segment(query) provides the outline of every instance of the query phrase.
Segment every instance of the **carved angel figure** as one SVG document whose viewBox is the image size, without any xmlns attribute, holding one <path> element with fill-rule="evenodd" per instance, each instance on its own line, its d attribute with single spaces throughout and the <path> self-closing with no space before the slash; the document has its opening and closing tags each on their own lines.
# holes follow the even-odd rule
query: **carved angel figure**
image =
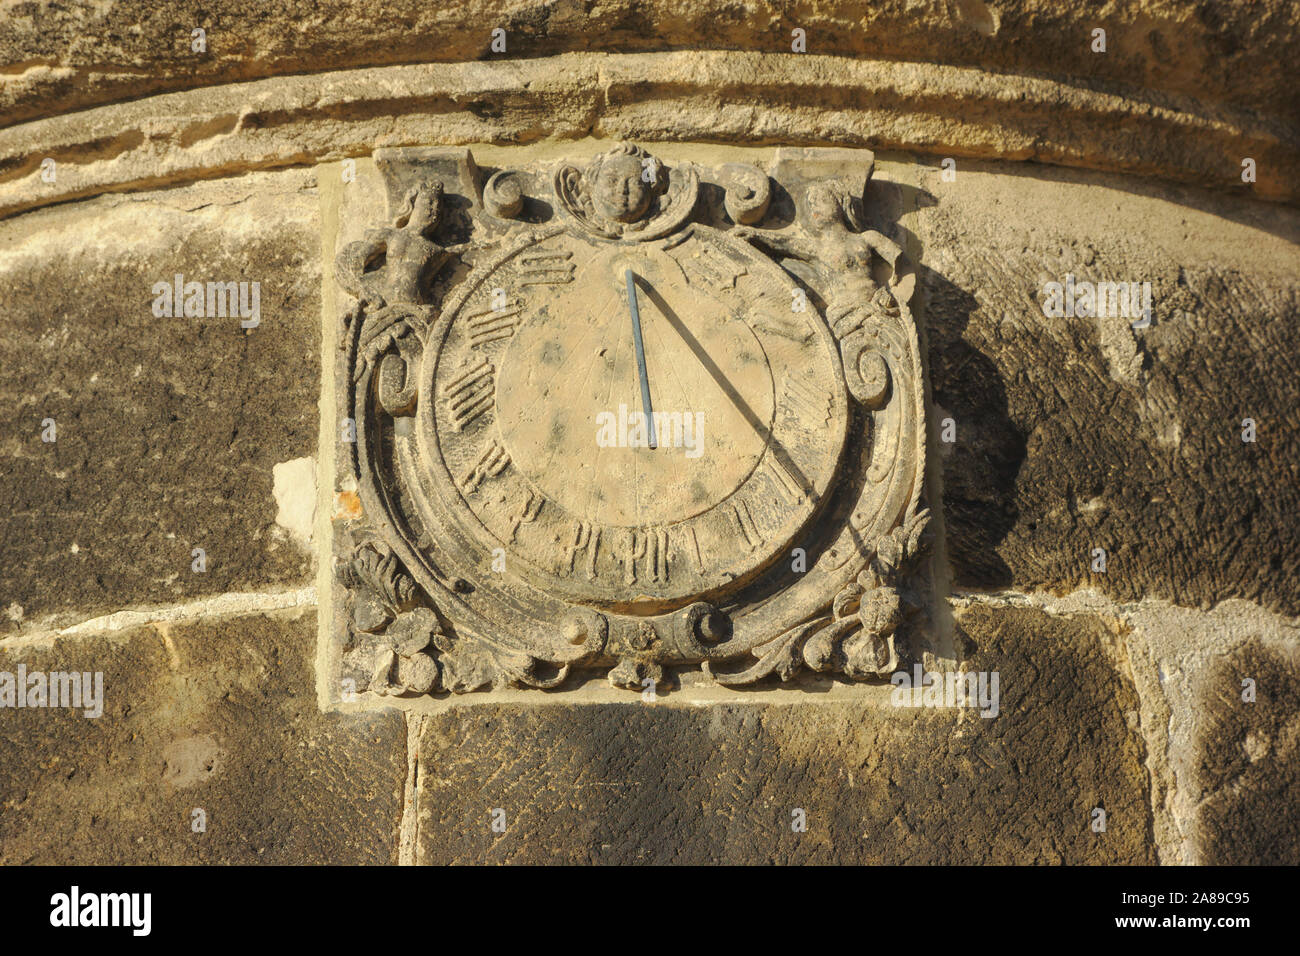
<svg viewBox="0 0 1300 956">
<path fill-rule="evenodd" d="M 421 184 L 408 191 L 391 227 L 368 230 L 364 239 L 348 244 L 336 259 L 336 276 L 340 285 L 358 299 L 368 299 L 375 305 L 400 304 L 427 304 L 430 281 L 457 249 L 437 244 L 430 238 L 441 222 L 442 182 L 435 181 Z"/>
<path fill-rule="evenodd" d="M 733 231 L 736 236 L 752 241 L 805 264 L 816 275 L 818 288 L 826 302 L 826 318 L 840 344 L 847 385 L 855 398 L 872 408 L 885 396 L 889 377 L 883 361 L 867 338 L 870 331 L 899 322 L 899 302 L 910 298 L 915 277 L 899 275 L 902 247 L 879 232 L 864 228 L 860 199 L 840 179 L 809 185 L 800 210 L 805 235 L 786 235 L 740 226 Z"/>
<path fill-rule="evenodd" d="M 902 249 L 894 242 L 877 231 L 864 229 L 858 201 L 840 182 L 814 184 L 807 193 L 806 219 L 809 233 L 815 237 L 816 253 L 812 260 L 830 292 L 827 308 L 827 318 L 837 336 L 842 339 L 857 329 L 873 314 L 899 315 L 895 294 L 910 296 L 911 286 L 894 289 Z M 890 275 L 889 284 L 882 284 L 875 270 L 880 263 L 887 264 Z"/>
</svg>

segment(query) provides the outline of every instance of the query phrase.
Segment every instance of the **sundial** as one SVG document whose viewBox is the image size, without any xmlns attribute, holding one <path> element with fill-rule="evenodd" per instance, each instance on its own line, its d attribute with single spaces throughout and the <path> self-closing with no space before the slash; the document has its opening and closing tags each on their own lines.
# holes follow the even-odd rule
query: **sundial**
<svg viewBox="0 0 1300 956">
<path fill-rule="evenodd" d="M 511 686 L 563 689 L 581 672 L 604 673 L 613 685 L 637 690 L 687 672 L 737 688 L 808 673 L 848 680 L 883 679 L 897 668 L 926 586 L 919 559 L 925 547 L 923 370 L 909 302 L 914 281 L 895 242 L 863 225 L 872 154 L 858 150 L 774 150 L 766 163 L 669 164 L 642 145 L 621 143 L 582 161 L 541 161 L 481 169 L 469 150 L 383 149 L 375 155 L 390 200 L 362 237 L 339 248 L 335 270 L 341 298 L 338 416 L 351 426 L 340 469 L 359 497 L 360 511 L 334 536 L 341 594 L 330 635 L 347 693 L 409 697 Z"/>
</svg>

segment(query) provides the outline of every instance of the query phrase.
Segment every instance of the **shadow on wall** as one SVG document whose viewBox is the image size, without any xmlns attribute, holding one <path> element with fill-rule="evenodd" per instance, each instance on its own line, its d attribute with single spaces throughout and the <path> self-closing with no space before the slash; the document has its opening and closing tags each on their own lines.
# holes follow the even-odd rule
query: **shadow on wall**
<svg viewBox="0 0 1300 956">
<path fill-rule="evenodd" d="M 966 341 L 965 332 L 978 305 L 976 298 L 924 263 L 912 261 L 917 274 L 917 292 L 912 301 L 927 362 L 931 401 L 929 428 L 939 439 L 932 447 L 938 450 L 943 479 L 943 502 L 932 501 L 933 508 L 942 505 L 948 554 L 953 581 L 977 582 L 980 587 L 1006 587 L 1012 583 L 1012 572 L 997 551 L 1020 517 L 1015 500 L 1016 481 L 1027 454 L 1026 436 L 1010 418 L 1006 385 L 994 361 Z M 903 212 L 937 205 L 935 195 L 907 184 L 873 180 L 867 194 L 869 227 L 891 234 L 906 249 L 920 248 L 920 241 L 900 223 Z M 960 430 L 959 440 L 944 440 L 947 421 Z"/>
<path fill-rule="evenodd" d="M 975 298 L 923 264 L 918 270 L 918 284 L 925 292 L 919 319 L 926 337 L 934 420 L 929 427 L 939 434 L 938 450 L 943 479 L 943 507 L 947 545 L 953 580 L 976 582 L 985 587 L 1006 587 L 1012 583 L 1012 572 L 997 551 L 1019 518 L 1015 491 L 1017 479 L 1027 453 L 1026 436 L 1009 417 L 1006 385 L 995 363 L 962 337 L 977 305 Z M 961 429 L 960 441 L 944 440 L 953 427 Z"/>
</svg>

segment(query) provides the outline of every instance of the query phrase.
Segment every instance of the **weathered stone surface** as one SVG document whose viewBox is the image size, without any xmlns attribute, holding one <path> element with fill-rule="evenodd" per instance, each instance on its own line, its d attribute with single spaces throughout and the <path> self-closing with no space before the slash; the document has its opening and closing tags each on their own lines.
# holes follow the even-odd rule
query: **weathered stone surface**
<svg viewBox="0 0 1300 956">
<path fill-rule="evenodd" d="M 1300 739 L 1300 654 L 1294 646 L 1289 655 L 1271 650 L 1256 641 L 1248 641 L 1206 677 L 1199 706 L 1204 712 L 1198 780 L 1189 798 L 1197 803 L 1193 828 L 1200 847 L 1200 862 L 1239 865 L 1300 865 L 1300 774 L 1297 747 Z M 1254 681 L 1255 701 L 1243 701 L 1243 680 Z"/>
<path fill-rule="evenodd" d="M 1294 126 L 1296 107 L 1286 68 L 1297 56 L 1297 14 L 1293 5 L 1277 0 L 1246 5 L 1196 4 L 1167 0 L 1114 4 L 1090 17 L 1052 0 L 937 0 L 864 4 L 853 0 L 823 0 L 813 5 L 725 0 L 602 0 L 597 4 L 568 0 L 475 0 L 469 3 L 433 4 L 396 0 L 375 4 L 352 0 L 323 9 L 302 0 L 280 4 L 274 12 L 237 0 L 170 0 L 145 9 L 80 0 L 72 3 L 15 3 L 0 28 L 0 62 L 9 66 L 0 108 L 9 123 L 128 97 L 259 77 L 370 65 L 543 56 L 572 51 L 640 52 L 708 47 L 721 50 L 789 52 L 794 27 L 806 30 L 808 53 L 973 65 L 991 71 L 1075 77 L 1110 89 L 1143 88 L 1282 115 Z M 1092 30 L 1100 26 L 1109 32 L 1106 53 L 1092 52 Z M 206 30 L 206 51 L 192 51 L 191 30 Z M 490 49 L 496 28 L 506 30 L 506 53 Z"/>
<path fill-rule="evenodd" d="M 98 719 L 65 709 L 2 709 L 0 715 L 0 858 L 4 864 L 395 863 L 406 765 L 404 718 L 394 710 L 351 715 L 318 713 L 313 681 L 314 613 L 281 612 L 201 623 L 147 626 L 124 632 L 32 643 L 13 638 L 0 647 L 0 671 L 103 671 L 105 708 Z M 195 808 L 206 812 L 206 832 L 191 831 Z"/>
<path fill-rule="evenodd" d="M 1135 721 L 1145 741 L 1154 829 L 1162 864 L 1199 864 L 1233 861 L 1254 862 L 1294 859 L 1295 781 L 1300 766 L 1294 759 L 1294 684 L 1300 643 L 1300 621 L 1265 611 L 1255 604 L 1233 598 L 1206 611 L 1155 600 L 1120 605 L 1094 589 L 1057 597 L 1045 594 L 970 594 L 952 599 L 959 607 L 985 607 L 990 614 L 1009 607 L 1036 608 L 1058 617 L 1097 617 L 1119 636 L 1115 655 L 1119 669 L 1133 681 L 1140 702 Z M 1255 702 L 1243 700 L 1245 678 L 1254 680 Z"/>
<path fill-rule="evenodd" d="M 916 230 L 922 250 L 935 430 L 950 416 L 956 425 L 956 443 L 940 443 L 948 547 L 956 586 L 1066 591 L 1086 584 L 1128 601 L 1147 595 L 1197 607 L 1238 596 L 1293 615 L 1300 611 L 1300 549 L 1294 517 L 1300 510 L 1297 349 L 1292 331 L 1300 317 L 1300 217 L 1290 211 L 1184 191 L 1137 191 L 1118 181 L 1064 173 L 1028 178 L 973 164 L 960 166 L 955 183 L 923 180 Z M 1125 318 L 1045 318 L 1043 283 L 1065 282 L 1067 273 L 1087 281 L 1151 282 L 1154 325 L 1134 332 Z M 1105 574 L 1091 572 L 1091 550 L 1101 546 L 1108 554 Z M 1246 417 L 1257 423 L 1257 442 L 1241 440 Z"/>
<path fill-rule="evenodd" d="M 1137 699 L 1132 685 L 1111 663 L 1112 631 L 1091 616 L 1057 617 L 1026 609 L 969 608 L 957 618 L 970 646 L 972 668 L 1000 671 L 1001 714 L 986 720 L 969 711 L 892 708 L 887 687 L 856 703 L 818 703 L 794 689 L 753 702 L 723 701 L 705 707 L 673 702 L 528 707 L 511 704 L 460 706 L 422 718 L 417 841 L 419 862 L 614 863 L 1154 863 L 1143 741 L 1136 727 Z M 1107 810 L 1106 832 L 1090 830 L 1093 808 Z M 794 808 L 807 811 L 807 832 L 791 831 Z M 493 809 L 505 810 L 506 832 L 492 831 Z"/>
<path fill-rule="evenodd" d="M 113 197 L 25 216 L 0 227 L 0 282 L 4 287 L 0 398 L 11 411 L 4 429 L 0 473 L 6 486 L 8 519 L 0 539 L 0 605 L 9 609 L 0 629 L 57 624 L 135 605 L 310 581 L 311 553 L 278 525 L 274 468 L 279 463 L 314 455 L 317 426 L 319 306 L 318 212 L 313 177 L 300 173 L 254 175 L 131 199 Z M 188 281 L 260 282 L 260 325 L 243 330 L 240 317 L 154 317 L 155 282 L 172 283 L 179 272 Z M 206 573 L 192 571 L 192 549 L 206 550 Z M 55 420 L 56 442 L 42 441 L 45 419 Z"/>
</svg>

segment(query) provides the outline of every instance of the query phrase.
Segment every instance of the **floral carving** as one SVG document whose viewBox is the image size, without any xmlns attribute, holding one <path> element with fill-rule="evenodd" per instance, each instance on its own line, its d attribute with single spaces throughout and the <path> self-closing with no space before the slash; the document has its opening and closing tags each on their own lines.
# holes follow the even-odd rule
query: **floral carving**
<svg viewBox="0 0 1300 956">
<path fill-rule="evenodd" d="M 544 671 L 546 665 L 531 655 L 474 638 L 457 638 L 440 633 L 434 638 L 441 655 L 443 689 L 459 693 L 474 691 L 486 686 L 496 689 L 508 686 L 522 686 L 545 688 L 559 686 L 567 677 L 570 669 L 566 664 L 558 667 L 549 676 Z"/>
<path fill-rule="evenodd" d="M 352 597 L 351 618 L 352 646 L 349 652 L 355 664 L 361 665 L 367 689 L 381 695 L 422 694 L 430 692 L 438 684 L 439 666 L 427 650 L 441 628 L 435 611 L 418 603 L 420 592 L 412 578 L 405 573 L 395 555 L 382 544 L 366 543 L 357 549 L 349 568 Z"/>
</svg>

